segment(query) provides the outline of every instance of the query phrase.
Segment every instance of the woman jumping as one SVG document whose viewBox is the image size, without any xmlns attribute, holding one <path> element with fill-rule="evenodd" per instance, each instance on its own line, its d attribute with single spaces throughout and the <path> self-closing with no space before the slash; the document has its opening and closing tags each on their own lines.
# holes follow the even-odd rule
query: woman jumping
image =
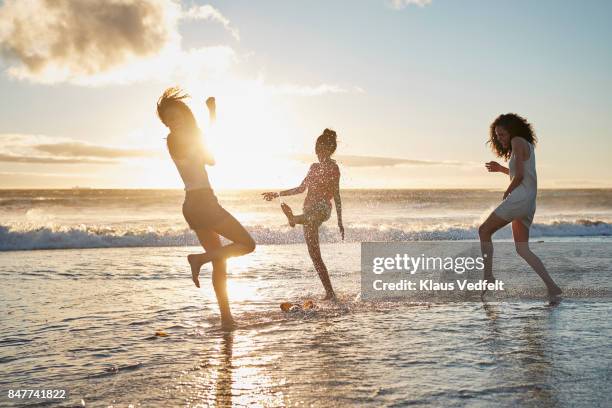
<svg viewBox="0 0 612 408">
<path fill-rule="evenodd" d="M 326 295 L 323 300 L 334 299 L 335 295 L 329 276 L 328 271 L 322 259 L 319 244 L 319 226 L 331 217 L 331 199 L 334 199 L 337 214 L 338 226 L 343 240 L 344 238 L 344 229 L 342 221 L 342 210 L 339 186 L 340 173 L 338 165 L 331 158 L 337 147 L 336 132 L 326 128 L 323 133 L 317 139 L 315 149 L 319 162 L 311 165 L 307 175 L 299 187 L 281 192 L 267 192 L 262 194 L 265 200 L 269 201 L 280 196 L 296 195 L 308 190 L 303 206 L 303 214 L 294 215 L 288 204 L 282 203 L 281 207 L 288 219 L 290 226 L 293 227 L 297 224 L 302 224 L 305 238 L 311 259 L 325 289 Z"/>
<path fill-rule="evenodd" d="M 493 247 L 491 237 L 495 232 L 511 222 L 516 251 L 535 271 L 544 282 L 547 288 L 549 297 L 554 298 L 563 292 L 549 275 L 539 257 L 532 252 L 529 247 L 529 233 L 536 209 L 537 181 L 535 158 L 535 145 L 537 140 L 531 125 L 522 117 L 516 114 L 510 113 L 499 115 L 490 126 L 490 134 L 488 142 L 496 155 L 510 161 L 508 169 L 494 161 L 484 164 L 489 172 L 500 172 L 509 175 L 511 181 L 503 196 L 502 202 L 479 228 L 479 234 L 484 261 L 484 279 L 490 282 L 496 282 L 492 272 L 492 265 Z"/>
<path fill-rule="evenodd" d="M 232 329 L 234 325 L 227 294 L 227 280 L 226 259 L 230 257 L 244 255 L 254 251 L 255 243 L 251 236 L 239 222 L 219 204 L 210 184 L 205 166 L 215 164 L 214 158 L 203 142 L 202 134 L 191 110 L 183 101 L 188 96 L 180 88 L 168 88 L 157 101 L 157 113 L 162 123 L 171 130 L 167 138 L 167 147 L 172 158 L 184 183 L 186 192 L 182 212 L 189 226 L 195 232 L 199 241 L 206 252 L 198 254 L 192 254 L 187 256 L 191 269 L 193 282 L 199 288 L 199 276 L 201 265 L 212 261 L 212 282 L 220 309 L 222 329 Z M 214 98 L 208 98 L 206 102 L 211 123 L 216 120 L 216 106 Z M 220 235 L 232 241 L 229 245 L 221 246 Z"/>
</svg>

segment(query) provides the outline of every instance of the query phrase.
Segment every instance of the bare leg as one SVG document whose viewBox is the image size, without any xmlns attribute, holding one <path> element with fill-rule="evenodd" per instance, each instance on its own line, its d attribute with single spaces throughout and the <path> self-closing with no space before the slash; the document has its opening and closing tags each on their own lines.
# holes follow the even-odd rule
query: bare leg
<svg viewBox="0 0 612 408">
<path fill-rule="evenodd" d="M 310 256 L 313 262 L 314 266 L 325 289 L 326 295 L 323 300 L 335 299 L 335 293 L 334 293 L 327 269 L 322 259 L 319 242 L 318 226 L 307 224 L 304 227 L 304 234 Z"/>
<path fill-rule="evenodd" d="M 221 317 L 222 327 L 225 329 L 232 329 L 234 326 L 234 321 L 231 314 L 227 292 L 227 271 L 225 259 L 217 259 L 212 262 L 213 267 L 212 276 L 212 282 L 219 306 Z M 195 230 L 202 247 L 208 252 L 217 250 L 222 247 L 219 235 L 214 231 L 207 229 Z M 193 257 L 198 255 L 190 255 L 188 258 L 192 267 L 192 276 L 197 287 L 199 287 L 199 282 L 198 278 L 199 272 L 199 265 L 196 272 L 194 270 Z"/>
<path fill-rule="evenodd" d="M 497 231 L 509 223 L 509 222 L 494 214 L 496 213 L 491 213 L 484 223 L 478 229 L 481 246 L 481 250 L 484 260 L 484 279 L 492 283 L 496 279 L 493 277 L 492 268 L 493 252 L 492 235 Z"/>
<path fill-rule="evenodd" d="M 512 223 L 512 228 L 513 236 L 517 253 L 529 264 L 545 283 L 550 297 L 554 297 L 560 295 L 562 292 L 561 288 L 553 281 L 539 257 L 530 250 L 529 245 L 529 229 L 519 220 L 514 220 Z"/>
<path fill-rule="evenodd" d="M 244 255 L 254 251 L 256 245 L 253 239 L 243 226 L 232 216 L 230 215 L 209 229 L 233 242 L 229 244 L 204 252 L 206 253 L 190 255 L 190 263 L 199 269 L 203 264 L 216 260 L 224 260 L 230 257 L 234 257 Z"/>
</svg>

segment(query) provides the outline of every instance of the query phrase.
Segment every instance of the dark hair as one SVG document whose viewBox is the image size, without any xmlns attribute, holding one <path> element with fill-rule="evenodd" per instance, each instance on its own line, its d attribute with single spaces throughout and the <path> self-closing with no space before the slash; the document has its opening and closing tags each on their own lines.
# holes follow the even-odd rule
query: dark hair
<svg viewBox="0 0 612 408">
<path fill-rule="evenodd" d="M 184 99 L 189 98 L 188 94 L 178 87 L 170 87 L 165 90 L 157 102 L 157 115 L 164 125 L 168 126 L 165 116 L 166 109 L 173 105 L 184 113 L 184 117 L 187 122 L 188 133 L 178 136 L 171 133 L 167 139 L 167 147 L 172 157 L 184 157 L 187 152 L 200 150 L 202 143 L 201 132 L 197 125 L 196 120 L 190 108 L 185 104 Z"/>
<path fill-rule="evenodd" d="M 170 87 L 165 90 L 157 102 L 157 114 L 164 125 L 168 126 L 168 125 L 165 119 L 165 110 L 171 106 L 175 106 L 184 112 L 186 117 L 191 123 L 192 125 L 196 126 L 195 117 L 183 100 L 188 98 L 191 96 L 178 87 Z"/>
<path fill-rule="evenodd" d="M 317 138 L 316 145 L 316 151 L 320 151 L 322 153 L 327 154 L 331 156 L 335 151 L 337 147 L 337 135 L 335 131 L 330 129 L 326 128 L 321 135 Z"/>
<path fill-rule="evenodd" d="M 514 113 L 507 113 L 499 116 L 491 123 L 489 133 L 489 139 L 487 142 L 491 147 L 492 151 L 499 157 L 506 159 L 506 160 L 510 158 L 512 152 L 512 148 L 510 144 L 506 148 L 501 144 L 497 138 L 495 131 L 496 126 L 502 127 L 508 131 L 511 139 L 515 137 L 520 137 L 524 139 L 535 146 L 537 142 L 536 136 L 531 124 L 526 119 L 519 115 Z"/>
</svg>

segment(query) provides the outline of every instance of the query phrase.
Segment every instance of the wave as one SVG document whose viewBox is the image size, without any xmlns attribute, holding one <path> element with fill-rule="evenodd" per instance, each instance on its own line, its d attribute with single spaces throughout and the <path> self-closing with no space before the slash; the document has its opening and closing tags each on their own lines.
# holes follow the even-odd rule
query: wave
<svg viewBox="0 0 612 408">
<path fill-rule="evenodd" d="M 51 227 L 28 227 L 20 229 L 12 226 L 0 225 L 0 251 L 50 249 L 74 249 L 97 248 L 199 246 L 196 235 L 188 229 L 160 229 L 146 228 L 122 230 L 115 228 L 95 226 Z M 365 225 L 346 228 L 346 242 L 385 242 L 443 240 L 472 240 L 478 237 L 476 225 L 464 226 L 447 226 L 441 225 L 423 229 L 412 229 L 406 226 L 379 226 Z M 556 221 L 546 224 L 533 224 L 531 231 L 531 238 L 550 237 L 597 237 L 612 236 L 612 223 L 579 219 L 574 221 Z M 279 227 L 275 228 L 258 225 L 247 227 L 257 243 L 271 245 L 304 243 L 303 235 L 300 228 Z M 339 242 L 340 238 L 336 228 L 324 225 L 320 228 L 321 242 Z M 507 227 L 496 234 L 496 238 L 511 238 L 511 231 Z"/>
</svg>

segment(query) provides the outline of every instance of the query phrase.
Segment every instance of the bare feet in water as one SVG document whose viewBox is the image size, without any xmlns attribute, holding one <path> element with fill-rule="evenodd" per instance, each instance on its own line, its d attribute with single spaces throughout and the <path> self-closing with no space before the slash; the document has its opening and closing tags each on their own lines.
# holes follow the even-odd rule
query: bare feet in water
<svg viewBox="0 0 612 408">
<path fill-rule="evenodd" d="M 294 216 L 291 209 L 286 203 L 282 203 L 281 206 L 281 208 L 284 214 L 287 216 L 289 223 L 290 226 L 293 227 L 295 226 L 295 222 L 293 220 Z"/>
<path fill-rule="evenodd" d="M 197 255 L 195 254 L 191 254 L 187 256 L 188 261 L 190 265 L 192 274 L 192 279 L 196 287 L 200 288 L 199 280 L 199 276 L 201 265 L 198 261 L 197 259 Z"/>
<path fill-rule="evenodd" d="M 485 278 L 483 279 L 489 283 L 496 283 L 496 278 L 492 275 L 491 275 L 487 277 L 483 277 Z M 483 299 L 484 295 L 487 293 L 488 289 L 485 285 L 485 289 L 482 291 L 481 295 L 481 299 Z"/>
<path fill-rule="evenodd" d="M 321 300 L 323 301 L 330 300 L 336 300 L 336 296 L 335 293 L 331 292 L 333 293 L 326 293 L 325 298 L 324 296 Z"/>
<path fill-rule="evenodd" d="M 231 319 L 227 321 L 223 321 L 221 325 L 221 330 L 223 331 L 227 331 L 227 332 L 235 330 L 237 327 L 237 326 L 236 322 L 232 319 Z"/>
</svg>

